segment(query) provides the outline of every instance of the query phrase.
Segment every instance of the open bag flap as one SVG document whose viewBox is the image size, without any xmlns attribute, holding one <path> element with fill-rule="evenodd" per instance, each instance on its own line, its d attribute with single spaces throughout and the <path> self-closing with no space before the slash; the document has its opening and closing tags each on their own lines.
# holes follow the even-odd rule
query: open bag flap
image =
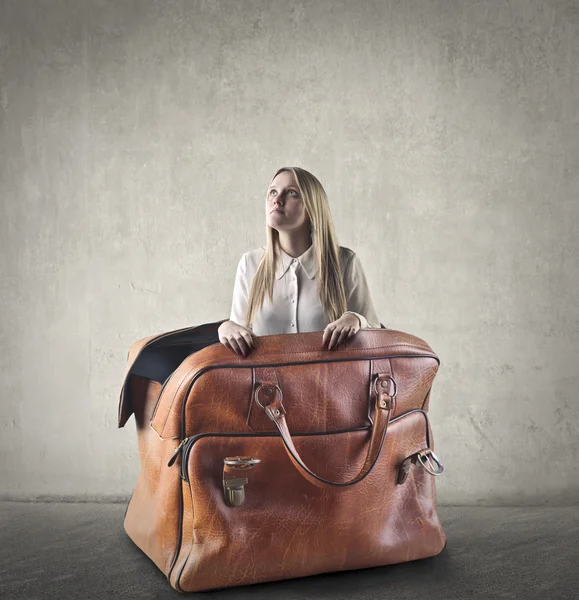
<svg viewBox="0 0 579 600">
<path fill-rule="evenodd" d="M 131 346 L 128 355 L 126 372 L 120 394 L 118 413 L 118 428 L 123 427 L 134 412 L 130 395 L 130 388 L 128 384 L 131 374 L 140 375 L 149 379 L 163 383 L 187 356 L 205 347 L 219 342 L 217 331 L 219 327 L 225 320 L 192 326 L 146 337 L 137 341 Z"/>
</svg>

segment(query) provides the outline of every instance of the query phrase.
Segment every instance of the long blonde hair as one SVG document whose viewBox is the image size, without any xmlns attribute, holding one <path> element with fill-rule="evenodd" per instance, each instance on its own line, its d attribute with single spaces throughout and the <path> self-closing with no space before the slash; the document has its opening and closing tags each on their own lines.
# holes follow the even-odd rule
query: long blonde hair
<svg viewBox="0 0 579 600">
<path fill-rule="evenodd" d="M 272 182 L 280 172 L 288 171 L 294 174 L 311 225 L 317 271 L 316 275 L 318 296 L 325 313 L 331 322 L 339 318 L 346 309 L 346 300 L 341 271 L 339 246 L 335 232 L 326 193 L 321 183 L 313 174 L 299 167 L 281 167 L 272 178 Z M 266 235 L 267 243 L 264 256 L 257 269 L 250 288 L 246 321 L 246 325 L 250 328 L 255 312 L 261 308 L 266 294 L 271 302 L 273 301 L 273 287 L 275 275 L 276 260 L 281 260 L 281 256 L 278 231 L 266 224 Z"/>
</svg>

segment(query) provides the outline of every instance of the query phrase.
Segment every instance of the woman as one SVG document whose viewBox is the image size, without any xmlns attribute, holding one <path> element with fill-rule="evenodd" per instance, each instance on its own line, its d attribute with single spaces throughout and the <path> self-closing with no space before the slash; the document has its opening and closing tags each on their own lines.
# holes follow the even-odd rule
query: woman
<svg viewBox="0 0 579 600">
<path fill-rule="evenodd" d="M 277 171 L 268 189 L 265 204 L 267 246 L 247 252 L 240 259 L 237 268 L 230 319 L 221 324 L 218 331 L 219 341 L 239 355 L 247 356 L 255 346 L 256 336 L 300 332 L 323 331 L 322 342 L 330 350 L 362 329 L 381 327 L 373 304 L 360 260 L 352 250 L 338 245 L 325 190 L 317 178 L 300 167 L 283 167 Z"/>
</svg>

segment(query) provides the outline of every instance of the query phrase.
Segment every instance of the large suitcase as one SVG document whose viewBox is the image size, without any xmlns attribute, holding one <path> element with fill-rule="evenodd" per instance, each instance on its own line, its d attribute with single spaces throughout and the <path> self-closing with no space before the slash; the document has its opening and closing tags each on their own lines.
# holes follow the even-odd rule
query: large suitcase
<svg viewBox="0 0 579 600">
<path fill-rule="evenodd" d="M 239 357 L 219 342 L 217 332 L 220 321 L 146 337 L 131 346 L 119 407 L 119 428 L 134 412 L 137 426 L 141 470 L 124 519 L 125 530 L 138 547 L 150 557 L 177 591 L 198 591 L 405 562 L 433 556 L 443 551 L 447 540 L 436 513 L 434 477 L 444 470 L 435 452 L 428 414 L 431 387 L 439 366 L 439 359 L 426 342 L 408 333 L 387 329 L 362 330 L 332 351 L 322 346 L 322 332 L 261 336 L 248 358 Z"/>
</svg>

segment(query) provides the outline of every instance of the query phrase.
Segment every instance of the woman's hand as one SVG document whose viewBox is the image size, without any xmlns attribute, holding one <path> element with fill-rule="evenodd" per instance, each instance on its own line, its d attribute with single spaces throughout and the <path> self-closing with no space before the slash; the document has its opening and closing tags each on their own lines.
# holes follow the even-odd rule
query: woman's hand
<svg viewBox="0 0 579 600">
<path fill-rule="evenodd" d="M 360 329 L 360 321 L 357 316 L 350 313 L 344 313 L 339 319 L 327 325 L 323 333 L 323 344 L 325 345 L 329 341 L 327 348 L 330 350 L 340 344 L 344 339 L 348 339 L 355 335 Z"/>
<path fill-rule="evenodd" d="M 253 348 L 255 348 L 256 336 L 251 329 L 242 326 L 233 321 L 229 320 L 221 324 L 218 329 L 218 333 L 219 341 L 238 355 L 246 357 Z"/>
</svg>

